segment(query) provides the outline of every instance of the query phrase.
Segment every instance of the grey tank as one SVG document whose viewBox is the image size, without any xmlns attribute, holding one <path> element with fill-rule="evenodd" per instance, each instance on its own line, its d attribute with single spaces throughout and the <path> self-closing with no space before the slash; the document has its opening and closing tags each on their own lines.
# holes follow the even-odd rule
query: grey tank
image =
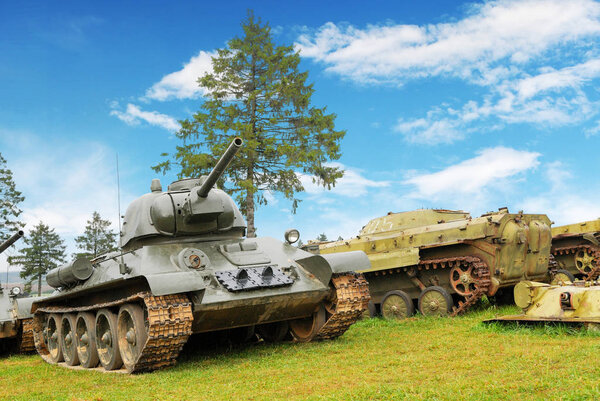
<svg viewBox="0 0 600 401">
<path fill-rule="evenodd" d="M 29 352 L 34 351 L 31 308 L 33 301 L 40 299 L 31 297 L 20 297 L 20 287 L 14 287 L 10 290 L 4 289 L 0 286 L 0 349 L 12 351 Z M 17 241 L 24 236 L 24 231 L 18 231 L 7 240 L 0 245 L 0 253 L 3 252 Z"/>
<path fill-rule="evenodd" d="M 314 255 L 273 237 L 245 238 L 246 225 L 242 215 L 230 196 L 214 186 L 242 144 L 242 140 L 236 137 L 209 175 L 205 177 L 175 181 L 164 192 L 158 179 L 151 182 L 151 191 L 131 203 L 124 216 L 120 250 L 91 260 L 79 259 L 48 272 L 47 283 L 57 289 L 53 295 L 33 304 L 35 345 L 40 355 L 48 362 L 92 368 L 99 366 L 105 370 L 125 369 L 129 372 L 149 371 L 173 365 L 190 334 L 237 328 L 256 335 L 264 341 L 276 341 L 290 337 L 300 341 L 335 338 L 343 334 L 360 316 L 366 308 L 370 298 L 366 281 L 355 271 L 368 269 L 370 262 L 363 252 L 328 255 Z"/>
</svg>

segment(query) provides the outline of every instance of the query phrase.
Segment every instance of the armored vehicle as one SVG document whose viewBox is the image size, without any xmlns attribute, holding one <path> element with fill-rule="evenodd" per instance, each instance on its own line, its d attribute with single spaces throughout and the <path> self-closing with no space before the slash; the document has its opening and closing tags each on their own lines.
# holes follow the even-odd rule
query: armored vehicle
<svg viewBox="0 0 600 401">
<path fill-rule="evenodd" d="M 32 303 L 36 298 L 20 298 L 21 292 L 20 287 L 14 287 L 9 290 L 2 289 L 0 285 L 0 349 L 9 350 L 17 350 L 21 352 L 30 352 L 35 350 L 33 338 L 32 319 L 32 315 L 30 311 Z M 0 254 L 4 251 L 18 240 L 24 235 L 24 231 L 18 231 L 6 241 L 0 245 Z"/>
<path fill-rule="evenodd" d="M 130 372 L 151 371 L 173 365 L 191 333 L 202 333 L 242 327 L 253 329 L 266 341 L 278 341 L 290 334 L 299 342 L 334 338 L 343 334 L 363 313 L 370 299 L 366 279 L 353 270 L 369 270 L 369 260 L 363 252 L 321 256 L 303 251 L 292 245 L 299 237 L 297 230 L 287 230 L 285 243 L 272 238 L 245 238 L 246 225 L 238 208 L 225 192 L 213 187 L 242 144 L 241 138 L 235 138 L 209 175 L 198 179 L 186 179 L 173 182 L 164 193 L 159 180 L 152 180 L 151 191 L 131 203 L 124 217 L 120 250 L 89 260 L 81 258 L 50 271 L 46 282 L 57 290 L 53 295 L 33 304 L 35 346 L 46 362 L 93 368 L 99 364 L 107 371 L 123 368 Z"/>
<path fill-rule="evenodd" d="M 559 322 L 574 325 L 582 325 L 590 329 L 596 330 L 600 329 L 600 285 L 595 281 L 578 281 L 574 283 L 558 280 L 558 284 L 551 284 L 528 281 L 523 281 L 514 286 L 514 294 L 515 302 L 524 312 L 520 315 L 506 316 L 488 320 L 485 322 L 504 322 L 508 321 L 530 323 Z"/>
<path fill-rule="evenodd" d="M 589 221 L 569 225 L 552 227 L 552 253 L 557 265 L 557 279 L 564 281 L 573 281 L 577 278 L 587 281 L 597 280 L 600 275 L 600 219 Z"/>
<path fill-rule="evenodd" d="M 373 303 L 370 307 L 373 315 L 378 309 L 385 318 L 405 318 L 413 315 L 416 306 L 423 315 L 455 315 L 466 310 L 484 295 L 493 296 L 498 294 L 501 289 L 510 288 L 523 279 L 536 280 L 548 280 L 548 267 L 551 243 L 550 222 L 547 216 L 520 213 L 510 214 L 507 208 L 502 208 L 497 212 L 491 212 L 474 219 L 465 211 L 423 209 L 409 212 L 393 213 L 372 220 L 363 228 L 358 236 L 352 239 L 320 244 L 318 248 L 321 255 L 360 250 L 366 252 L 371 262 L 371 269 L 361 270 L 369 283 Z"/>
</svg>

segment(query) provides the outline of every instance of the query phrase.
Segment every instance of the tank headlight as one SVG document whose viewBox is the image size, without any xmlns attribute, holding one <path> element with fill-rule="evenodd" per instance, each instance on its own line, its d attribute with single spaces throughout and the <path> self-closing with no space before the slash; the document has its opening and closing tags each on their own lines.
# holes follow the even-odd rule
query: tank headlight
<svg viewBox="0 0 600 401">
<path fill-rule="evenodd" d="M 298 230 L 294 229 L 287 229 L 284 235 L 285 240 L 288 244 L 292 244 L 298 241 L 300 237 L 300 234 Z"/>
<path fill-rule="evenodd" d="M 13 287 L 10 291 L 11 295 L 13 296 L 17 296 L 21 294 L 21 288 L 19 287 Z"/>
</svg>

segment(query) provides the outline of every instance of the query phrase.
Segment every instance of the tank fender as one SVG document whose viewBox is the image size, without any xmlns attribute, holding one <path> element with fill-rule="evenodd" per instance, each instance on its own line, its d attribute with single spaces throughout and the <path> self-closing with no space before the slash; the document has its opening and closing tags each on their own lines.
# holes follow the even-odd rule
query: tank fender
<svg viewBox="0 0 600 401">
<path fill-rule="evenodd" d="M 314 255 L 296 260 L 299 264 L 312 274 L 320 281 L 326 285 L 328 285 L 333 273 L 342 273 L 369 270 L 371 266 L 370 262 L 366 254 L 362 251 L 352 251 L 339 253 L 318 255 Z"/>
<path fill-rule="evenodd" d="M 148 283 L 152 295 L 159 296 L 179 293 L 199 291 L 205 289 L 204 278 L 196 272 L 170 272 L 168 273 L 164 273 L 144 276 Z"/>
<path fill-rule="evenodd" d="M 38 301 L 44 297 L 27 297 L 25 298 L 18 298 L 13 301 L 16 303 L 17 309 L 17 319 L 24 319 L 32 317 L 32 306 L 33 302 Z"/>
<path fill-rule="evenodd" d="M 590 233 L 587 233 L 583 235 L 583 238 L 591 243 L 596 246 L 600 246 L 600 242 L 594 235 Z"/>
</svg>

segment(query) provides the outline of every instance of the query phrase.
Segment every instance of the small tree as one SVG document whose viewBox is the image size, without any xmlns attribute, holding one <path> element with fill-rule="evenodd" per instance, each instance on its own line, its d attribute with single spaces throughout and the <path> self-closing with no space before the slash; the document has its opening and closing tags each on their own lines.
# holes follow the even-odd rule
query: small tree
<svg viewBox="0 0 600 401">
<path fill-rule="evenodd" d="M 110 221 L 102 219 L 98 212 L 94 211 L 91 220 L 88 220 L 83 234 L 75 238 L 75 241 L 78 249 L 84 251 L 73 256 L 84 256 L 92 259 L 103 253 L 110 252 L 116 250 L 117 246 L 116 242 L 117 234 L 109 228 L 111 224 Z"/>
<path fill-rule="evenodd" d="M 8 262 L 12 265 L 17 265 L 22 267 L 20 274 L 21 278 L 28 280 L 37 280 L 38 296 L 41 296 L 42 281 L 42 277 L 50 270 L 65 262 L 66 255 L 64 242 L 55 231 L 40 221 L 30 232 L 24 239 L 25 246 L 21 249 L 17 255 L 8 257 Z"/>
<path fill-rule="evenodd" d="M 318 235 L 316 239 L 319 242 L 324 242 L 328 241 L 328 239 L 325 233 L 322 233 Z"/>
<path fill-rule="evenodd" d="M 17 191 L 13 178 L 13 173 L 7 166 L 6 161 L 0 153 L 0 241 L 4 241 L 15 232 L 24 227 L 24 224 L 18 221 L 17 219 L 22 212 L 18 206 L 18 204 L 24 201 L 24 197 L 22 196 L 21 192 Z"/>
<path fill-rule="evenodd" d="M 192 119 L 181 121 L 182 129 L 176 134 L 183 142 L 172 156 L 173 161 L 168 160 L 152 167 L 155 171 L 164 173 L 175 164 L 180 166 L 179 177 L 205 175 L 215 164 L 219 156 L 235 136 L 241 137 L 245 144 L 227 170 L 219 185 L 236 199 L 247 219 L 247 237 L 255 237 L 254 211 L 257 205 L 267 205 L 267 200 L 261 193 L 266 190 L 281 193 L 292 202 L 292 209 L 295 213 L 299 201 L 295 194 L 304 190 L 300 174 L 312 178 L 313 182 L 330 189 L 344 173 L 340 168 L 325 165 L 328 160 L 337 160 L 341 156 L 339 143 L 346 133 L 342 130 L 335 130 L 335 114 L 326 114 L 326 108 L 311 107 L 311 98 L 315 90 L 311 84 L 307 84 L 308 72 L 299 72 L 300 54 L 291 46 L 275 46 L 269 25 L 263 24 L 250 13 L 242 24 L 243 36 L 233 38 L 212 60 L 213 70 L 197 80 L 206 93 L 206 99 Z"/>
</svg>

